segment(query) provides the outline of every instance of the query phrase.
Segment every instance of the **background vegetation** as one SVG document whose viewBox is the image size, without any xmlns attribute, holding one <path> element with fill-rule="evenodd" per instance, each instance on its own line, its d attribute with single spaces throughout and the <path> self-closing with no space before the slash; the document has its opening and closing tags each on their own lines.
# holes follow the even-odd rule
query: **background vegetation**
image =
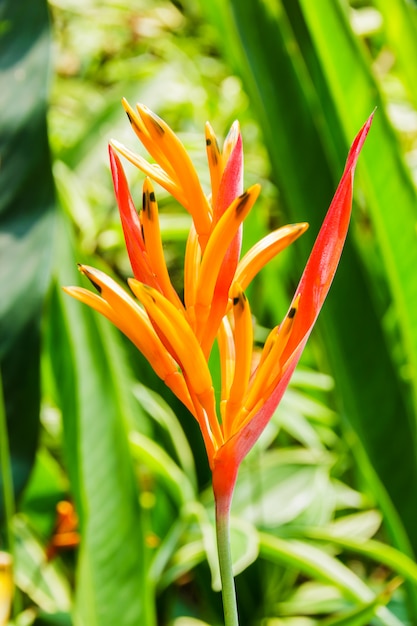
<svg viewBox="0 0 417 626">
<path fill-rule="evenodd" d="M 405 0 L 250 0 L 101 0 L 0 0 L 0 357 L 6 422 L 0 411 L 2 550 L 14 554 L 16 591 L 13 610 L 14 624 L 108 626 L 214 626 L 222 624 L 209 472 L 199 433 L 187 414 L 130 345 L 107 322 L 63 294 L 60 286 L 78 283 L 77 261 L 100 267 L 122 280 L 131 274 L 111 185 L 106 146 L 112 136 L 139 150 L 120 105 L 121 97 L 146 103 L 180 133 L 208 190 L 203 131 L 207 118 L 221 137 L 236 117 L 241 122 L 246 158 L 245 186 L 260 180 L 263 192 L 246 225 L 244 248 L 273 228 L 291 221 L 310 221 L 309 232 L 263 272 L 251 292 L 259 343 L 283 315 L 338 181 L 351 139 L 376 106 L 374 123 L 358 165 L 352 226 L 337 277 L 301 364 L 271 424 L 240 472 L 233 510 L 233 548 L 242 625 L 283 626 L 417 624 L 417 435 L 417 194 L 417 8 Z M 184 246 L 189 219 L 163 190 L 158 190 L 167 260 L 176 285 L 180 288 Z M 56 528 L 56 504 L 63 499 L 74 503 L 79 519 L 80 547 L 47 558 Z M 0 566 L 0 621 L 9 597 L 5 574 Z M 142 176 L 129 169 L 132 188 L 139 198 Z"/>
</svg>

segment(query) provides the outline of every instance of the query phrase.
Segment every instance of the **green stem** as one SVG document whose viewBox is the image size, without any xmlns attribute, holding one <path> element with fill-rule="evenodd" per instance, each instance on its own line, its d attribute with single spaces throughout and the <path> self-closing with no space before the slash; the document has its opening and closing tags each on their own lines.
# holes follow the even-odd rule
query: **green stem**
<svg viewBox="0 0 417 626">
<path fill-rule="evenodd" d="M 235 585 L 233 576 L 231 552 L 230 541 L 230 508 L 233 490 L 219 498 L 216 498 L 216 523 L 217 543 L 222 591 L 223 606 L 225 622 L 225 626 L 239 626 Z"/>
</svg>

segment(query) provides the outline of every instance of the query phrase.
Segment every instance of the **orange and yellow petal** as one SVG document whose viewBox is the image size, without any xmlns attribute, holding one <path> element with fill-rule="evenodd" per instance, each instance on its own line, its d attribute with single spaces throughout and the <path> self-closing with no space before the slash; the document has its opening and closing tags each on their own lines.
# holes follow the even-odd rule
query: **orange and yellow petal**
<svg viewBox="0 0 417 626">
<path fill-rule="evenodd" d="M 215 133 L 208 121 L 205 128 L 207 158 L 209 167 L 211 186 L 211 202 L 213 207 L 217 205 L 217 196 L 224 168 L 224 164 L 223 157 L 220 151 Z"/>
<path fill-rule="evenodd" d="M 251 372 L 253 345 L 253 326 L 251 313 L 248 301 L 243 291 L 238 283 L 234 283 L 231 292 L 233 305 L 234 331 L 233 329 L 235 352 L 235 363 L 233 379 L 230 388 L 226 406 L 224 425 L 225 438 L 229 437 L 232 431 L 234 418 L 238 412 L 242 405 L 247 389 Z"/>
<path fill-rule="evenodd" d="M 242 399 L 241 406 L 237 416 L 233 423 L 233 431 L 236 432 L 247 419 L 248 415 L 254 411 L 259 409 L 268 398 L 271 392 L 276 385 L 282 373 L 283 363 L 281 359 L 286 346 L 289 340 L 298 308 L 299 302 L 299 297 L 292 305 L 289 310 L 281 325 L 272 331 L 270 339 L 267 343 L 265 357 L 261 359 L 257 368 L 252 377 L 246 394 Z"/>
<path fill-rule="evenodd" d="M 91 292 L 81 287 L 65 287 L 64 290 L 70 295 L 83 302 L 103 315 L 126 335 L 151 364 L 156 373 L 188 408 L 192 407 L 186 385 L 176 362 L 163 346 L 155 332 L 145 311 L 139 307 L 135 301 L 114 281 L 108 276 L 99 270 L 86 266 L 80 266 L 80 271 L 87 276 L 100 295 Z"/>
<path fill-rule="evenodd" d="M 224 258 L 232 241 L 245 217 L 248 215 L 260 192 L 260 186 L 255 184 L 243 194 L 235 199 L 216 224 L 209 240 L 201 262 L 198 283 L 196 293 L 195 312 L 198 323 L 197 336 L 201 337 L 206 328 L 215 289 Z"/>
<path fill-rule="evenodd" d="M 185 207 L 192 216 L 199 236 L 205 238 L 209 235 L 211 224 L 211 208 L 200 184 L 197 173 L 187 152 L 177 136 L 164 121 L 144 105 L 138 104 L 137 109 L 148 132 L 153 142 L 163 153 L 168 161 L 174 166 L 178 183 L 186 202 Z"/>
<path fill-rule="evenodd" d="M 148 152 L 174 183 L 178 185 L 179 183 L 175 167 L 166 157 L 163 151 L 153 140 L 142 119 L 139 111 L 135 111 L 129 104 L 124 97 L 121 101 L 133 129 L 138 138 Z"/>
<path fill-rule="evenodd" d="M 236 272 L 235 280 L 241 284 L 242 289 L 246 289 L 253 279 L 264 266 L 305 232 L 308 227 L 308 223 L 300 223 L 285 226 L 280 228 L 264 237 L 248 251 L 239 263 Z"/>
<path fill-rule="evenodd" d="M 160 229 L 158 207 L 154 190 L 149 178 L 146 178 L 143 186 L 143 199 L 141 220 L 144 242 L 150 265 L 160 287 L 161 292 L 182 312 L 184 312 L 184 307 L 178 295 L 172 285 L 169 275 L 164 256 Z"/>
</svg>

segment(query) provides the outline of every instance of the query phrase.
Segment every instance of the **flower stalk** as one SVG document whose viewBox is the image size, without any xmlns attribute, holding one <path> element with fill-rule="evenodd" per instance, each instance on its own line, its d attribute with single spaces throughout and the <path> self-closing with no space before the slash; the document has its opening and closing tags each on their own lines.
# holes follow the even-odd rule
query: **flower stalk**
<svg viewBox="0 0 417 626">
<path fill-rule="evenodd" d="M 238 617 L 237 602 L 235 585 L 233 573 L 231 549 L 230 536 L 230 509 L 232 497 L 232 492 L 228 497 L 216 498 L 215 504 L 217 547 L 222 588 L 222 595 L 225 626 L 238 626 L 239 622 Z"/>
<path fill-rule="evenodd" d="M 222 596 L 225 626 L 238 626 L 239 622 L 238 615 L 237 602 L 232 560 L 230 536 L 230 515 L 232 499 L 237 476 L 237 471 L 234 473 L 224 472 L 225 468 L 218 464 L 213 473 L 212 477 L 215 502 L 215 516 L 217 545 L 222 591 Z"/>
</svg>

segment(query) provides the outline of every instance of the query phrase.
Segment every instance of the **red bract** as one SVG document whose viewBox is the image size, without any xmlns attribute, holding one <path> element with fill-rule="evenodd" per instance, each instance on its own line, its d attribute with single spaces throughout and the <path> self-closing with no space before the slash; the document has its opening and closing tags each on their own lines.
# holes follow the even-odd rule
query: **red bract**
<svg viewBox="0 0 417 626">
<path fill-rule="evenodd" d="M 241 462 L 256 442 L 276 409 L 287 387 L 329 290 L 338 265 L 347 233 L 351 212 L 354 174 L 356 163 L 373 119 L 372 114 L 357 135 L 350 149 L 344 172 L 319 233 L 295 294 L 289 312 L 297 308 L 291 333 L 282 355 L 282 369 L 269 396 L 262 405 L 220 449 L 215 457 L 213 473 L 217 491 L 229 491 L 236 478 L 238 468 Z"/>
</svg>

